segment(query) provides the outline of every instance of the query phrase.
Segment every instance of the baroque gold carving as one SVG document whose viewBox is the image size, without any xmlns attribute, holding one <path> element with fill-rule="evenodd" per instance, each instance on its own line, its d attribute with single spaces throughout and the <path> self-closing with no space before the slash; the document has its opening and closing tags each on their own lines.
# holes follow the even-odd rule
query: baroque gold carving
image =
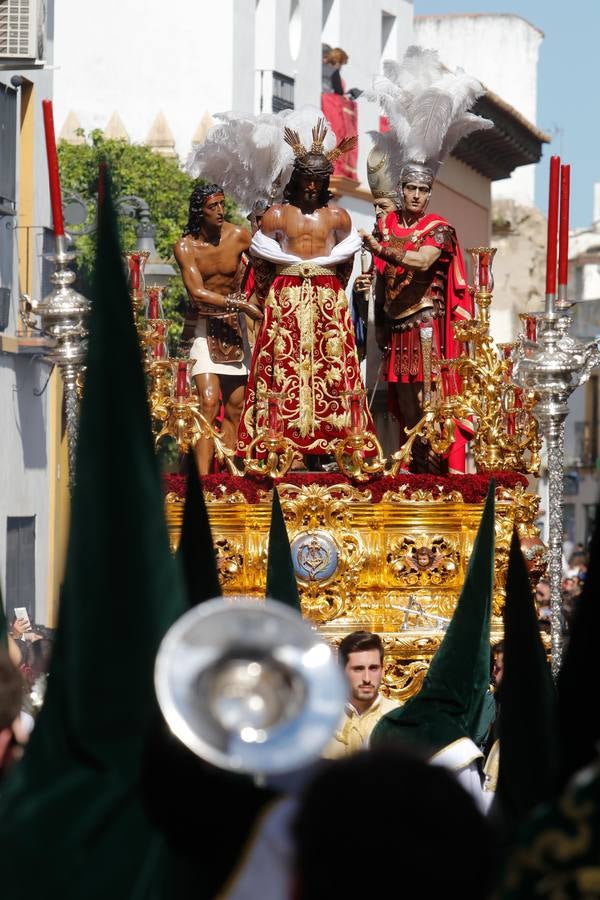
<svg viewBox="0 0 600 900">
<path fill-rule="evenodd" d="M 215 535 L 214 541 L 214 545 L 217 561 L 217 568 L 223 590 L 238 580 L 242 571 L 244 565 L 243 544 L 238 540 L 222 536 Z"/>
<path fill-rule="evenodd" d="M 447 621 L 452 617 L 481 515 L 482 503 L 466 503 L 443 492 L 443 478 L 430 495 L 414 491 L 409 498 L 409 485 L 373 505 L 369 489 L 344 483 L 326 485 L 316 482 L 305 485 L 280 484 L 278 488 L 291 545 L 301 549 L 310 565 L 298 580 L 303 612 L 331 642 L 354 630 L 365 629 L 379 633 L 384 641 L 389 667 L 385 691 L 403 700 L 420 687 L 426 666 L 442 640 Z M 246 593 L 259 599 L 265 594 L 267 549 L 271 510 L 270 491 L 256 503 L 247 502 L 240 492 L 223 495 L 217 488 L 206 498 L 211 527 L 219 545 L 217 549 L 224 594 Z M 500 639 L 504 589 L 513 522 L 522 538 L 534 552 L 538 499 L 519 486 L 509 490 L 500 486 L 497 491 L 493 639 Z M 172 493 L 166 497 L 165 508 L 172 550 L 176 549 L 183 517 L 184 499 Z M 332 542 L 336 564 L 323 578 L 323 559 L 319 560 L 324 538 Z M 419 546 L 428 548 L 429 565 L 419 567 L 415 559 Z"/>
<path fill-rule="evenodd" d="M 403 703 L 419 691 L 423 683 L 429 667 L 427 662 L 420 660 L 415 661 L 392 658 L 385 666 L 385 670 L 382 682 L 382 693 L 389 698 Z"/>
<path fill-rule="evenodd" d="M 282 509 L 287 523 L 292 527 L 312 529 L 327 527 L 336 528 L 348 523 L 352 515 L 351 503 L 371 500 L 371 493 L 367 490 L 360 490 L 344 483 L 337 485 L 322 486 L 314 483 L 305 486 L 283 485 L 280 490 L 282 501 Z"/>
<path fill-rule="evenodd" d="M 437 497 L 434 497 L 433 491 L 428 491 L 420 489 L 415 491 L 410 492 L 409 485 L 403 484 L 398 489 L 388 491 L 383 494 L 382 501 L 392 503 L 405 502 L 458 503 L 463 502 L 463 495 L 458 491 L 445 492 L 442 485 L 438 485 L 439 492 Z"/>
<path fill-rule="evenodd" d="M 455 544 L 443 536 L 422 534 L 416 537 L 406 536 L 394 541 L 387 555 L 387 562 L 395 578 L 401 585 L 413 587 L 431 585 L 440 585 L 455 579 L 460 567 L 460 554 Z"/>
</svg>

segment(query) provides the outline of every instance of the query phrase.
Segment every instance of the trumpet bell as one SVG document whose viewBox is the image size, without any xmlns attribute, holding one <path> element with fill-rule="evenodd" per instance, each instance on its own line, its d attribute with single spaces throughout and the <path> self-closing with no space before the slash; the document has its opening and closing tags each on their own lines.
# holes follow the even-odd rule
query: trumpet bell
<svg viewBox="0 0 600 900">
<path fill-rule="evenodd" d="M 330 649 L 297 613 L 280 603 L 268 600 L 261 604 L 250 598 L 217 598 L 193 608 L 178 620 L 167 633 L 160 646 L 155 665 L 155 687 L 162 713 L 174 734 L 197 755 L 221 768 L 256 774 L 273 774 L 292 771 L 317 758 L 332 735 L 341 717 L 347 692 L 345 679 Z"/>
</svg>

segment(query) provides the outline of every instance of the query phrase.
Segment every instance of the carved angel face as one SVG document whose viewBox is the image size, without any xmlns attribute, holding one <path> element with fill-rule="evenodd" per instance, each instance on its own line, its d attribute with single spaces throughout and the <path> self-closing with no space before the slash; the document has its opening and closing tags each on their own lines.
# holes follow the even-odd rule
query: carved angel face
<svg viewBox="0 0 600 900">
<path fill-rule="evenodd" d="M 431 564 L 433 560 L 433 554 L 429 548 L 423 546 L 416 549 L 416 561 L 417 565 L 420 569 L 424 569 L 428 568 Z"/>
</svg>

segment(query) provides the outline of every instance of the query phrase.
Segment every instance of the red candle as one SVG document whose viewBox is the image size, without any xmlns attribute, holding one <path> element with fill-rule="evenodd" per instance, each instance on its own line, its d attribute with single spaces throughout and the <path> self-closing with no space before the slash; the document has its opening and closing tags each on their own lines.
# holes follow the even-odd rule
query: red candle
<svg viewBox="0 0 600 900">
<path fill-rule="evenodd" d="M 155 327 L 155 332 L 159 339 L 154 345 L 153 352 L 154 358 L 159 359 L 165 358 L 165 330 L 166 326 L 164 322 L 160 322 Z"/>
<path fill-rule="evenodd" d="M 278 409 L 278 399 L 274 397 L 268 397 L 268 424 L 269 432 L 273 435 L 277 433 L 278 429 L 279 410 Z"/>
<path fill-rule="evenodd" d="M 550 162 L 549 199 L 548 213 L 547 244 L 546 285 L 546 294 L 555 295 L 556 291 L 557 242 L 558 222 L 559 192 L 560 157 L 552 156 Z"/>
<path fill-rule="evenodd" d="M 523 405 L 523 388 L 515 388 L 515 409 L 521 409 Z"/>
<path fill-rule="evenodd" d="M 489 264 L 488 259 L 486 254 L 482 254 L 479 259 L 479 287 L 483 288 L 483 287 L 487 288 L 489 284 Z"/>
<path fill-rule="evenodd" d="M 159 314 L 158 299 L 156 292 L 149 292 L 149 298 L 147 314 L 147 319 L 155 319 L 159 318 Z M 163 331 L 164 333 L 164 326 Z"/>
<path fill-rule="evenodd" d="M 451 396 L 452 392 L 451 382 L 450 375 L 450 370 L 448 366 L 442 366 L 441 371 L 442 387 L 443 397 L 445 398 Z"/>
<path fill-rule="evenodd" d="M 516 433 L 516 421 L 515 412 L 507 413 L 506 424 L 506 431 L 509 436 L 514 436 Z"/>
<path fill-rule="evenodd" d="M 50 196 L 55 237 L 60 237 L 65 235 L 62 207 L 60 182 L 53 116 L 52 100 L 43 100 L 42 102 L 49 180 Z"/>
<path fill-rule="evenodd" d="M 527 316 L 526 323 L 526 335 L 527 339 L 533 342 L 537 341 L 537 322 L 535 316 Z"/>
<path fill-rule="evenodd" d="M 140 285 L 140 258 L 138 254 L 133 253 L 128 256 L 129 269 L 130 275 L 129 284 L 130 290 L 138 290 Z"/>
<path fill-rule="evenodd" d="M 560 171 L 560 219 L 559 244 L 558 284 L 566 286 L 568 282 L 568 253 L 569 231 L 569 210 L 570 188 L 570 165 L 562 165 Z"/>
<path fill-rule="evenodd" d="M 176 398 L 183 398 L 188 396 L 187 361 L 180 361 L 178 364 L 176 388 Z"/>
<path fill-rule="evenodd" d="M 360 397 L 357 393 L 350 396 L 350 411 L 351 427 L 353 431 L 360 431 L 361 427 L 361 406 Z"/>
</svg>

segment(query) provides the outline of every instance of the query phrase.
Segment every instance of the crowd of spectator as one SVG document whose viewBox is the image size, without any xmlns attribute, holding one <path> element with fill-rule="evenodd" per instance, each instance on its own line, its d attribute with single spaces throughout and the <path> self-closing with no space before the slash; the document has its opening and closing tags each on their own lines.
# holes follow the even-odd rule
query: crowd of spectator
<svg viewBox="0 0 600 900">
<path fill-rule="evenodd" d="M 561 620 L 563 639 L 567 641 L 578 600 L 581 595 L 587 574 L 588 566 L 588 553 L 582 543 L 575 544 L 566 538 L 563 544 L 563 559 L 561 589 Z M 549 580 L 544 578 L 536 585 L 535 596 L 536 608 L 540 630 L 549 633 L 551 629 L 551 592 Z"/>
</svg>

